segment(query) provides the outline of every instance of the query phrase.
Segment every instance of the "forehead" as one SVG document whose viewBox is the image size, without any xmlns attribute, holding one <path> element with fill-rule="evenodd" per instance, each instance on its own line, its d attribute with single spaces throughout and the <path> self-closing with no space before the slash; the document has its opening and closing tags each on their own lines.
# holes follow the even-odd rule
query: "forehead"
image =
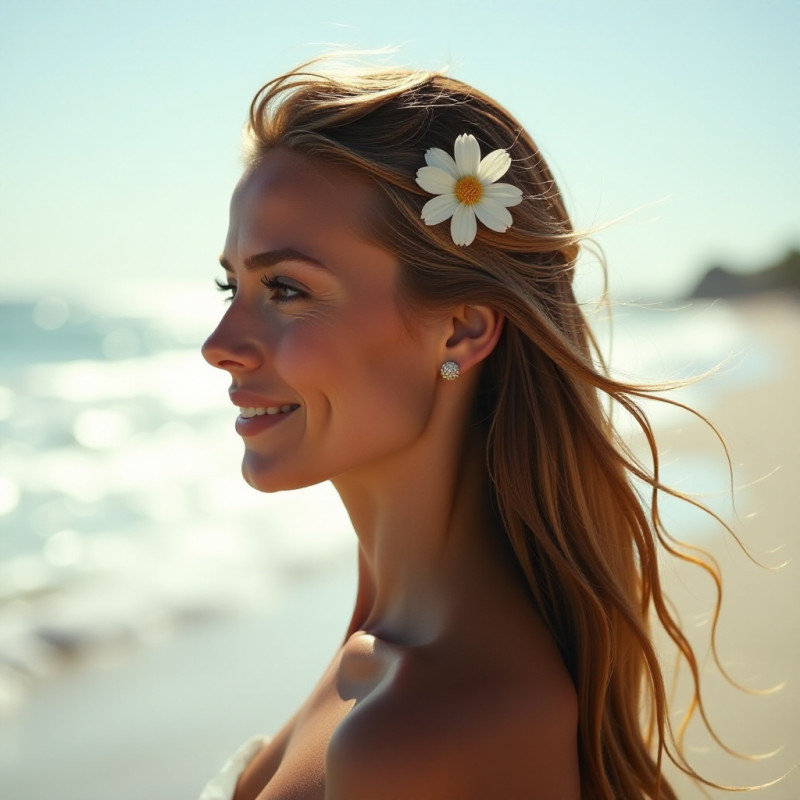
<svg viewBox="0 0 800 800">
<path fill-rule="evenodd" d="M 325 164 L 319 160 L 283 149 L 276 149 L 268 152 L 258 164 L 246 171 L 236 188 L 231 201 L 229 230 L 225 248 L 226 252 L 243 258 L 255 251 L 265 248 L 300 246 L 313 250 L 344 238 L 365 239 L 376 213 L 378 193 L 368 181 L 340 168 Z M 316 256 L 323 253 L 309 252 Z"/>
</svg>

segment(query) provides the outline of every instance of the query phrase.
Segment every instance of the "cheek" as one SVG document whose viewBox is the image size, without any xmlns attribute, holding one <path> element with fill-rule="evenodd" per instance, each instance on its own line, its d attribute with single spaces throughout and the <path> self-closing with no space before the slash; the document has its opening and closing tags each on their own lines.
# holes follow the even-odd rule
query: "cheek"
<svg viewBox="0 0 800 800">
<path fill-rule="evenodd" d="M 273 352 L 273 361 L 275 369 L 280 378 L 304 397 L 315 394 L 324 388 L 336 373 L 337 355 L 333 340 L 333 331 L 330 325 L 316 321 L 299 320 L 282 332 L 275 344 Z"/>
<path fill-rule="evenodd" d="M 319 423 L 328 412 L 335 412 L 337 421 L 367 428 L 389 424 L 408 430 L 408 425 L 417 426 L 427 418 L 437 374 L 435 367 L 425 364 L 424 349 L 411 340 L 399 320 L 394 320 L 387 312 L 360 315 L 347 323 L 317 320 L 296 325 L 282 337 L 274 355 L 276 372 L 306 401 L 311 421 Z"/>
</svg>

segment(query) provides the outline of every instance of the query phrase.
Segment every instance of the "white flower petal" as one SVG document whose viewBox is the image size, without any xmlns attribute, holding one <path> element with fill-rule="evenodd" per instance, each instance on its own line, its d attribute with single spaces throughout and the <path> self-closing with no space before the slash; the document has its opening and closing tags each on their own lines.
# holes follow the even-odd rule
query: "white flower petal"
<svg viewBox="0 0 800 800">
<path fill-rule="evenodd" d="M 424 190 L 432 194 L 439 194 L 452 193 L 454 189 L 456 181 L 452 175 L 438 167 L 430 166 L 426 166 L 418 169 L 416 179 L 417 184 Z"/>
<path fill-rule="evenodd" d="M 465 133 L 458 136 L 455 141 L 453 158 L 441 148 L 429 148 L 425 155 L 426 165 L 417 171 L 416 182 L 425 192 L 436 195 L 425 203 L 421 212 L 421 217 L 427 225 L 436 225 L 451 217 L 450 232 L 455 245 L 466 246 L 473 242 L 477 234 L 478 220 L 489 229 L 500 232 L 506 231 L 513 223 L 513 218 L 506 208 L 521 203 L 523 195 L 519 188 L 509 183 L 496 183 L 510 168 L 512 160 L 507 151 L 500 149 L 494 150 L 482 159 L 478 141 L 473 135 Z M 481 198 L 476 204 L 461 202 L 454 192 L 460 178 L 473 178 L 480 183 L 482 190 Z M 466 192 L 465 200 L 470 200 L 470 193 Z"/>
<path fill-rule="evenodd" d="M 421 211 L 421 217 L 427 225 L 435 225 L 451 217 L 459 206 L 458 202 L 454 195 L 452 193 L 439 195 L 426 202 Z"/>
<path fill-rule="evenodd" d="M 504 206 L 485 198 L 473 206 L 474 212 L 477 217 L 484 225 L 492 230 L 503 233 L 512 225 L 513 221 L 511 214 Z"/>
<path fill-rule="evenodd" d="M 437 167 L 451 175 L 454 179 L 458 179 L 458 171 L 453 157 L 443 150 L 439 148 L 429 148 L 425 154 L 425 160 L 427 165 L 433 167 Z"/>
<path fill-rule="evenodd" d="M 496 183 L 484 187 L 483 197 L 496 202 L 504 206 L 513 206 L 521 203 L 523 198 L 521 190 L 517 187 L 506 183 Z"/>
<path fill-rule="evenodd" d="M 456 245 L 463 246 L 471 244 L 475 238 L 477 231 L 477 224 L 473 208 L 459 203 L 451 221 L 451 234 L 453 241 Z"/>
<path fill-rule="evenodd" d="M 502 177 L 508 170 L 511 164 L 511 158 L 505 150 L 499 149 L 490 153 L 482 159 L 478 168 L 477 176 L 482 183 L 492 183 Z"/>
<path fill-rule="evenodd" d="M 455 155 L 455 161 L 459 177 L 466 175 L 476 176 L 480 163 L 480 148 L 478 143 L 474 136 L 470 134 L 462 134 L 456 138 L 454 151 Z"/>
</svg>

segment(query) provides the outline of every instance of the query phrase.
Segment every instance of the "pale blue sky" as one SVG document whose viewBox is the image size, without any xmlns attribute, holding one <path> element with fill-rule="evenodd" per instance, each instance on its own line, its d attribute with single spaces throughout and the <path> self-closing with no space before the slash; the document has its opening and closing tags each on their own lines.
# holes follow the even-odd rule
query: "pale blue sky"
<svg viewBox="0 0 800 800">
<path fill-rule="evenodd" d="M 337 44 L 360 48 L 399 47 L 393 62 L 434 69 L 449 63 L 451 73 L 497 97 L 525 124 L 554 167 L 578 226 L 594 225 L 641 207 L 639 213 L 598 238 L 606 248 L 615 294 L 645 298 L 682 292 L 712 258 L 743 268 L 764 263 L 800 241 L 800 47 L 800 3 L 726 0 L 686 2 L 464 2 L 405 0 L 401 3 L 306 0 L 302 2 L 178 0 L 147 1 L 0 0 L 0 232 L 4 262 L 0 279 L 0 297 L 58 293 L 93 297 L 134 284 L 152 289 L 186 279 L 211 284 L 226 227 L 228 198 L 238 175 L 240 131 L 252 93 L 270 77 Z"/>
</svg>

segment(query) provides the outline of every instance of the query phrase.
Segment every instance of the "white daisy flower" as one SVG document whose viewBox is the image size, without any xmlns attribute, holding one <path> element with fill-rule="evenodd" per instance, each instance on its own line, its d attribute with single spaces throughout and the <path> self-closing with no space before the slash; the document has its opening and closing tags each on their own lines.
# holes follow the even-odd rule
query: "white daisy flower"
<svg viewBox="0 0 800 800">
<path fill-rule="evenodd" d="M 424 191 L 437 195 L 423 206 L 421 216 L 427 226 L 435 225 L 451 217 L 451 236 L 456 245 L 464 246 L 472 243 L 477 233 L 476 216 L 486 227 L 498 232 L 505 232 L 513 221 L 507 207 L 519 204 L 522 200 L 522 190 L 508 183 L 495 183 L 510 168 L 511 158 L 505 150 L 497 149 L 481 159 L 480 146 L 472 134 L 462 134 L 456 138 L 453 157 L 440 148 L 429 148 L 425 154 L 426 165 L 417 171 L 416 182 Z"/>
</svg>

